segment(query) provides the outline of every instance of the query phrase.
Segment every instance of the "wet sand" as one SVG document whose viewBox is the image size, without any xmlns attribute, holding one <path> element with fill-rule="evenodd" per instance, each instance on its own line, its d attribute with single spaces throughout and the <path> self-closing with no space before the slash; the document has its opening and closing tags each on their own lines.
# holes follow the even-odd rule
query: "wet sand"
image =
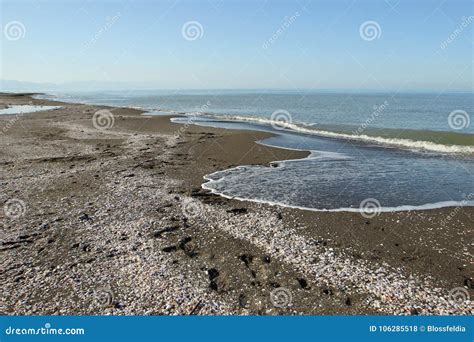
<svg viewBox="0 0 474 342">
<path fill-rule="evenodd" d="M 201 190 L 204 175 L 238 165 L 259 164 L 268 165 L 271 161 L 306 157 L 308 152 L 283 150 L 257 144 L 267 133 L 231 130 L 173 124 L 168 117 L 145 116 L 139 110 L 33 100 L 29 95 L 0 95 L 0 106 L 18 104 L 61 105 L 62 109 L 19 115 L 0 115 L 2 187 L 1 269 L 2 293 L 0 308 L 2 314 L 392 314 L 472 314 L 472 304 L 450 302 L 450 292 L 472 295 L 472 227 L 474 208 L 465 207 L 381 214 L 369 220 L 356 213 L 319 213 L 226 199 Z M 109 110 L 113 117 L 111 127 L 103 130 L 94 127 L 93 115 L 99 110 Z"/>
</svg>

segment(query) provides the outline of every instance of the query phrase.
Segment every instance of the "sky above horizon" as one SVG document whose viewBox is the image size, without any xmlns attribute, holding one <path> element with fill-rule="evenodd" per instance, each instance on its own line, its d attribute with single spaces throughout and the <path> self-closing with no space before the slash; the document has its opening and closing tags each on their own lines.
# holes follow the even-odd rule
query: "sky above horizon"
<svg viewBox="0 0 474 342">
<path fill-rule="evenodd" d="M 440 1 L 430 0 L 417 1 L 403 0 L 355 1 L 351 0 L 321 1 L 229 1 L 218 0 L 196 1 L 1 1 L 2 32 L 1 49 L 1 79 L 53 83 L 96 81 L 129 88 L 186 89 L 264 88 L 269 89 L 342 89 L 389 91 L 430 90 L 442 92 L 473 91 L 473 2 L 466 0 Z"/>
</svg>

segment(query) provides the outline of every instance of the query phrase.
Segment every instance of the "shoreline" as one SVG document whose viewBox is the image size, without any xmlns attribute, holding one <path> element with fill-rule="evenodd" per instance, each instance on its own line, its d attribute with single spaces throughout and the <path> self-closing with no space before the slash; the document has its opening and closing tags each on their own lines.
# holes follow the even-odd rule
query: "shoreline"
<svg viewBox="0 0 474 342">
<path fill-rule="evenodd" d="M 470 157 L 474 156 L 474 139 L 471 134 L 458 131 L 428 130 L 420 129 L 396 128 L 367 128 L 365 123 L 358 125 L 347 125 L 340 127 L 333 125 L 318 125 L 314 123 L 278 123 L 265 118 L 226 115 L 201 112 L 204 117 L 221 121 L 263 124 L 277 124 L 283 128 L 296 133 L 311 135 L 328 138 L 341 139 L 369 144 L 374 144 L 381 147 L 397 148 L 407 151 L 417 151 L 432 152 L 450 155 L 462 156 L 466 156 Z M 158 109 L 147 110 L 140 107 L 126 106 L 121 108 L 129 108 L 144 111 L 144 115 L 148 112 L 160 112 L 170 116 L 184 117 L 186 113 L 181 111 Z M 309 127 L 315 125 L 320 129 L 309 129 Z M 34 94 L 37 95 L 48 95 L 46 94 Z"/>
<path fill-rule="evenodd" d="M 312 212 L 327 213 L 336 213 L 340 212 L 355 213 L 364 213 L 365 209 L 354 207 L 347 207 L 331 209 L 322 209 L 291 205 L 267 200 L 263 200 L 227 195 L 213 189 L 205 185 L 209 182 L 212 182 L 212 179 L 208 177 L 214 175 L 212 173 L 203 177 L 205 181 L 201 186 L 203 189 L 208 191 L 214 195 L 223 197 L 229 200 L 235 200 L 243 202 L 250 202 L 273 206 L 277 206 L 292 209 Z M 373 211 L 375 213 L 387 213 L 409 211 L 422 211 L 446 208 L 470 207 L 474 206 L 474 201 L 470 200 L 464 200 L 460 201 L 444 201 L 431 203 L 427 203 L 422 205 L 402 205 L 395 207 L 380 207 Z M 224 170 L 226 171 L 239 168 L 240 167 L 245 167 L 248 165 L 241 165 L 234 168 Z M 278 161 L 274 161 L 271 163 L 284 162 L 289 160 L 279 160 Z M 295 159 L 298 160 L 304 160 L 305 158 L 301 159 Z"/>
<path fill-rule="evenodd" d="M 469 225 L 474 216 L 473 207 L 461 207 L 443 228 L 438 223 L 449 216 L 453 207 L 419 212 L 390 212 L 368 220 L 355 213 L 311 212 L 222 198 L 201 189 L 204 175 L 239 165 L 267 165 L 272 161 L 304 158 L 308 152 L 279 149 L 255 143 L 271 134 L 252 131 L 229 130 L 191 125 L 183 131 L 166 116 L 143 116 L 143 111 L 125 108 L 65 103 L 46 100 L 36 100 L 24 95 L 0 95 L 1 103 L 62 104 L 63 109 L 22 115 L 2 137 L 1 164 L 6 168 L 4 201 L 10 197 L 23 197 L 28 205 L 24 216 L 14 220 L 7 219 L 2 229 L 2 251 L 6 254 L 7 263 L 2 276 L 7 283 L 4 290 L 5 306 L 0 306 L 2 314 L 302 314 L 431 314 L 472 314 L 472 307 L 447 305 L 435 298 L 446 298 L 453 288 L 467 286 L 472 296 L 472 257 L 468 251 Z M 100 131 L 92 126 L 92 116 L 99 109 L 111 110 L 115 121 L 111 129 Z M 277 288 L 287 288 L 292 298 L 291 305 L 275 306 L 270 295 Z M 54 294 L 56 281 L 63 278 L 71 282 L 71 289 Z M 415 302 L 407 301 L 405 287 L 414 293 Z M 10 118 L 0 115 L 2 129 Z M 44 298 L 39 291 L 48 291 L 53 298 Z M 407 287 L 410 274 L 416 281 Z M 381 267 L 385 276 L 381 279 L 377 272 Z M 105 295 L 107 306 L 100 300 Z M 16 271 L 10 267 L 19 264 Z"/>
</svg>

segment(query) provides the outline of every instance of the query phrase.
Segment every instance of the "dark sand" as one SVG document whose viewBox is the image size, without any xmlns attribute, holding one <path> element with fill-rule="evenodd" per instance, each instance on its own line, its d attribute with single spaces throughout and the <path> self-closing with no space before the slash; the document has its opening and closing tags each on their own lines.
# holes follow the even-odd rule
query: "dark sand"
<svg viewBox="0 0 474 342">
<path fill-rule="evenodd" d="M 448 297 L 453 288 L 464 288 L 472 296 L 472 234 L 474 207 L 465 207 L 381 214 L 369 220 L 356 213 L 335 213 L 313 212 L 225 199 L 200 189 L 205 174 L 239 165 L 256 164 L 266 165 L 271 161 L 306 157 L 309 153 L 272 148 L 254 143 L 270 135 L 265 133 L 178 125 L 169 122 L 169 117 L 143 116 L 140 110 L 60 103 L 63 109 L 20 115 L 0 115 L 2 187 L 2 206 L 10 199 L 20 199 L 26 205 L 23 215 L 14 219 L 2 212 L 1 259 L 0 279 L 3 285 L 0 306 L 0 314 L 369 314 L 385 313 L 408 314 L 472 313 L 472 305 L 430 304 L 431 297 Z M 368 265 L 348 272 L 337 267 L 313 274 L 310 258 L 297 259 L 306 252 L 295 247 L 294 241 L 309 241 L 308 252 L 322 255 L 329 264 L 335 254 L 355 264 Z M 35 100 L 27 95 L 1 95 L 0 105 L 24 104 L 59 105 L 54 101 Z M 113 127 L 106 130 L 94 129 L 92 116 L 99 109 L 111 110 L 114 117 Z M 410 286 L 423 300 L 396 299 L 410 275 L 418 279 Z M 291 295 L 291 302 L 280 306 L 269 298 L 274 288 L 285 288 Z M 268 247 L 258 239 L 266 234 L 276 240 Z M 378 281 L 380 267 L 393 276 Z M 285 229 L 293 233 L 284 238 Z M 350 285 L 339 286 L 347 280 Z"/>
</svg>

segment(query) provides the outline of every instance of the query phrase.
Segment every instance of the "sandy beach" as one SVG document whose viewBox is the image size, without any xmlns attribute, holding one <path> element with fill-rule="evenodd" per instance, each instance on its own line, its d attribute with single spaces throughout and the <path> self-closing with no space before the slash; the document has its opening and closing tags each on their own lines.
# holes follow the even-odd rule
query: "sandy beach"
<svg viewBox="0 0 474 342">
<path fill-rule="evenodd" d="M 62 106 L 58 109 L 17 115 L 0 115 L 1 215 L 1 288 L 0 313 L 4 315 L 90 315 L 105 314 L 128 315 L 309 315 L 401 314 L 406 315 L 472 314 L 473 304 L 452 301 L 453 295 L 465 291 L 473 297 L 472 232 L 474 207 L 454 207 L 430 210 L 382 213 L 368 220 L 358 213 L 338 212 L 314 212 L 222 198 L 200 188 L 206 174 L 240 165 L 269 165 L 273 161 L 307 157 L 309 152 L 273 148 L 255 143 L 271 135 L 265 133 L 172 124 L 169 116 L 148 116 L 139 110 L 37 100 L 26 94 L 1 94 L 0 107 L 22 104 Z M 113 114 L 105 130 L 95 127 L 93 117 L 100 110 Z"/>
</svg>

